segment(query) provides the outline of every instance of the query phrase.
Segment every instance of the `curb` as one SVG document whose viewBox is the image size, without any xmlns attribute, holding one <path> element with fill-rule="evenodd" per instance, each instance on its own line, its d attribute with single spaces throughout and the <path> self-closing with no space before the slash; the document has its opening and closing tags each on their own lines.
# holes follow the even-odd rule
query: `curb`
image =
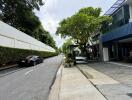
<svg viewBox="0 0 132 100">
<path fill-rule="evenodd" d="M 63 64 L 61 64 L 61 65 L 57 72 L 55 81 L 54 82 L 52 86 L 51 87 L 51 88 L 49 95 L 48 100 L 59 100 L 59 95 L 61 84 L 61 80 L 63 68 L 64 68 Z"/>
</svg>

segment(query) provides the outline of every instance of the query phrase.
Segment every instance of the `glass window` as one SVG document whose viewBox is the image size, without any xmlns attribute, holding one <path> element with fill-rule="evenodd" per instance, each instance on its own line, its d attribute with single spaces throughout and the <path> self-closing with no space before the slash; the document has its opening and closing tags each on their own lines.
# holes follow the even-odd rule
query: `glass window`
<svg viewBox="0 0 132 100">
<path fill-rule="evenodd" d="M 119 27 L 124 25 L 128 23 L 129 23 L 130 16 L 129 9 L 129 5 L 124 5 L 124 6 L 119 9 L 119 10 L 114 13 L 112 17 L 113 19 L 112 25 L 109 27 L 109 30 L 112 30 Z"/>
<path fill-rule="evenodd" d="M 124 8 L 124 14 L 125 24 L 129 22 L 130 17 L 129 6 L 130 5 L 125 5 Z"/>
<path fill-rule="evenodd" d="M 113 16 L 113 23 L 117 23 L 118 21 L 122 20 L 124 16 L 123 15 L 123 9 L 122 8 L 116 12 Z"/>
</svg>

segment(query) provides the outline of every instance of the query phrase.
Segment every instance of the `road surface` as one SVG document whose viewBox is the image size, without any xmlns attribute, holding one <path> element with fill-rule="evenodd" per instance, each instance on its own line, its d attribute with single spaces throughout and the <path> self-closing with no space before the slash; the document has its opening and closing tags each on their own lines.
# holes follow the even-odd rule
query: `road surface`
<svg viewBox="0 0 132 100">
<path fill-rule="evenodd" d="M 119 62 L 119 63 L 108 62 L 108 63 L 99 62 L 97 63 L 89 63 L 88 66 L 89 66 L 95 69 L 95 70 L 100 72 L 108 76 L 117 81 L 119 82 L 115 84 L 114 82 L 111 84 L 104 84 L 100 85 L 102 84 L 96 85 L 96 86 L 101 93 L 109 100 L 132 100 L 132 64 L 127 64 L 123 63 L 125 64 Z M 102 79 L 106 80 L 105 78 Z M 108 83 L 108 80 L 107 81 Z"/>
<path fill-rule="evenodd" d="M 44 63 L 38 65 L 34 67 L 31 67 L 19 70 L 13 73 L 7 75 L 3 77 L 0 77 L 0 100 L 47 100 L 48 94 L 49 94 L 50 86 L 51 86 L 58 68 L 60 66 L 62 58 L 62 56 L 56 56 L 58 57 L 53 57 L 45 60 Z"/>
<path fill-rule="evenodd" d="M 125 66 L 121 65 L 119 65 L 112 63 L 114 64 L 110 63 L 105 63 L 101 62 L 99 63 L 89 63 L 88 65 L 93 68 L 109 76 L 125 85 L 130 87 L 131 89 L 132 87 L 132 64 L 130 64 L 130 67 Z"/>
</svg>

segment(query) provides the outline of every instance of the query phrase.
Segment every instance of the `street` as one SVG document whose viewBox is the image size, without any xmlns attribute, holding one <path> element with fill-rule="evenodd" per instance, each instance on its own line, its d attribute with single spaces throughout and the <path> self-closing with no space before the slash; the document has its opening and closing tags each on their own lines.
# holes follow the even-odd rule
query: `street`
<svg viewBox="0 0 132 100">
<path fill-rule="evenodd" d="M 44 63 L 37 65 L 33 67 L 24 68 L 20 70 L 18 70 L 12 73 L 5 75 L 7 76 L 0 77 L 0 100 L 47 100 L 47 99 L 49 92 L 50 88 L 52 84 L 58 68 L 59 68 L 60 65 L 62 60 L 62 56 L 58 56 L 50 58 L 44 60 Z"/>
<path fill-rule="evenodd" d="M 88 66 L 89 66 L 95 70 L 107 76 L 108 77 L 113 78 L 111 79 L 117 81 L 117 83 L 112 81 L 112 83 L 107 80 L 105 79 L 107 78 L 103 78 L 102 77 L 101 82 L 103 81 L 104 83 L 104 81 L 108 84 L 95 84 L 96 88 L 98 88 L 99 91 L 109 100 L 131 100 L 132 98 L 132 74 L 131 76 L 132 70 L 132 66 L 131 64 L 121 63 L 109 62 L 105 63 L 103 62 L 100 62 L 96 63 L 89 63 Z M 100 74 L 96 73 L 97 76 L 100 76 L 98 75 Z"/>
<path fill-rule="evenodd" d="M 112 63 L 114 64 L 110 63 L 105 63 L 101 62 L 99 63 L 89 63 L 88 65 L 96 70 L 97 70 L 109 76 L 123 84 L 131 88 L 132 88 L 132 65 L 130 65 L 130 67 L 125 66 L 121 65 L 119 65 Z"/>
<path fill-rule="evenodd" d="M 0 100 L 132 100 L 132 0 L 71 0 L 69 3 L 68 0 L 1 0 L 0 3 Z"/>
<path fill-rule="evenodd" d="M 57 87 L 60 89 L 58 94 L 55 92 L 51 92 L 53 93 L 52 97 L 55 97 L 49 100 L 132 100 L 132 78 L 131 74 L 132 70 L 132 67 L 130 63 L 126 63 L 118 62 L 119 63 L 113 62 L 90 62 L 87 64 L 77 64 L 77 65 L 70 68 L 63 68 L 61 72 L 62 75 L 61 82 L 56 82 L 56 84 L 54 84 L 55 88 L 51 91 L 56 91 L 58 90 Z"/>
</svg>

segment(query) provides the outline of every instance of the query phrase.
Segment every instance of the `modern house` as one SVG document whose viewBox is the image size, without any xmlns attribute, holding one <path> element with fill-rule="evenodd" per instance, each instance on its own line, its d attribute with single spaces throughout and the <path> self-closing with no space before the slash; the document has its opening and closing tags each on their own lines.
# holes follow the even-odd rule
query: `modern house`
<svg viewBox="0 0 132 100">
<path fill-rule="evenodd" d="M 109 25 L 109 31 L 105 33 L 102 33 L 102 37 L 101 35 L 100 40 L 102 43 L 102 49 L 103 59 L 104 61 L 108 61 L 115 60 L 113 61 L 121 60 L 121 61 L 130 57 L 132 57 L 132 0 L 119 0 L 104 14 L 112 17 L 112 23 L 113 24 Z"/>
</svg>

